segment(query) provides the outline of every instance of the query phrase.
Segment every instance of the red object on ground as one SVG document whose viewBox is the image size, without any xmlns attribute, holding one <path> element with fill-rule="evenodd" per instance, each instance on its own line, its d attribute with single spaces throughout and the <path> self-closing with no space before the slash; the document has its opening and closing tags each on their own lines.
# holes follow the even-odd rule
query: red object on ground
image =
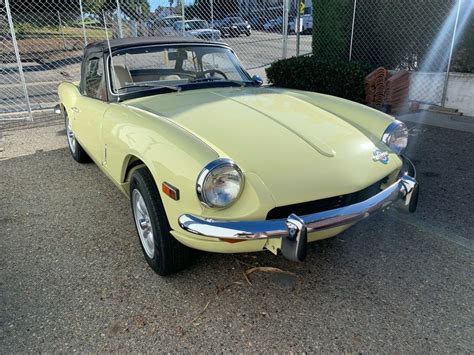
<svg viewBox="0 0 474 355">
<path fill-rule="evenodd" d="M 370 106 L 390 108 L 390 112 L 399 113 L 408 107 L 409 73 L 406 71 L 399 71 L 392 75 L 383 67 L 379 67 L 365 77 L 365 87 L 366 103 Z"/>
</svg>

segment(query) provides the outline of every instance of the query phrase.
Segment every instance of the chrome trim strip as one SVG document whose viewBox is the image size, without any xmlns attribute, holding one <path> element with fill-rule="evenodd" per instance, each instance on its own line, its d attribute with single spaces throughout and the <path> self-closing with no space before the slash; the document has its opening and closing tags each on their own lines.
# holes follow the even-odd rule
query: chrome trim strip
<svg viewBox="0 0 474 355">
<path fill-rule="evenodd" d="M 249 221 L 232 221 L 205 219 L 189 214 L 182 214 L 178 220 L 179 224 L 184 230 L 197 235 L 214 238 L 223 239 L 249 240 L 270 238 L 291 237 L 291 230 L 289 233 L 289 225 L 291 226 L 296 218 L 300 219 L 306 227 L 308 233 L 323 230 L 357 222 L 379 211 L 383 210 L 395 202 L 402 202 L 405 209 L 409 209 L 411 200 L 418 185 L 415 179 L 404 172 L 398 181 L 376 195 L 364 201 L 352 205 L 299 217 L 292 214 L 288 219 Z"/>
</svg>

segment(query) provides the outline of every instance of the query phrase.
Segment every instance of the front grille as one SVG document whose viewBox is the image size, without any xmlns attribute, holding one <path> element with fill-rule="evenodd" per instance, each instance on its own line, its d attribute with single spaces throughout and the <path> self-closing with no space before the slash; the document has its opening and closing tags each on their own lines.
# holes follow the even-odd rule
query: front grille
<svg viewBox="0 0 474 355">
<path fill-rule="evenodd" d="M 299 216 L 301 216 L 347 206 L 369 199 L 381 191 L 381 186 L 388 181 L 388 175 L 386 178 L 382 179 L 371 185 L 359 191 L 353 193 L 312 201 L 273 208 L 267 215 L 267 220 L 280 219 L 286 219 L 289 215 L 293 213 Z"/>
</svg>

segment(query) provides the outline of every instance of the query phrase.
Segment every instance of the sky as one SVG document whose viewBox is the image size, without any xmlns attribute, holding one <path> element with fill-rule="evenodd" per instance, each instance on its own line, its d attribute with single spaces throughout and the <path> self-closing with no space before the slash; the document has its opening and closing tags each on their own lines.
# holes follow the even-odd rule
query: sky
<svg viewBox="0 0 474 355">
<path fill-rule="evenodd" d="M 159 6 L 169 6 L 169 1 L 167 0 L 149 0 L 151 10 L 153 11 L 154 10 Z M 193 0 L 185 0 L 185 4 L 188 5 L 192 4 L 195 1 Z M 174 2 L 176 5 L 176 0 Z"/>
</svg>

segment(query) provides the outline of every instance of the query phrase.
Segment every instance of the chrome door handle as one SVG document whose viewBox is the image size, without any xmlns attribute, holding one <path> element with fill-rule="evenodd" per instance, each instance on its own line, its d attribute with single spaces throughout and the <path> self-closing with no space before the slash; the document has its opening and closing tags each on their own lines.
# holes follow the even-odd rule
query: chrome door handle
<svg viewBox="0 0 474 355">
<path fill-rule="evenodd" d="M 71 107 L 71 110 L 76 113 L 80 112 L 78 111 L 80 110 L 76 107 Z"/>
</svg>

